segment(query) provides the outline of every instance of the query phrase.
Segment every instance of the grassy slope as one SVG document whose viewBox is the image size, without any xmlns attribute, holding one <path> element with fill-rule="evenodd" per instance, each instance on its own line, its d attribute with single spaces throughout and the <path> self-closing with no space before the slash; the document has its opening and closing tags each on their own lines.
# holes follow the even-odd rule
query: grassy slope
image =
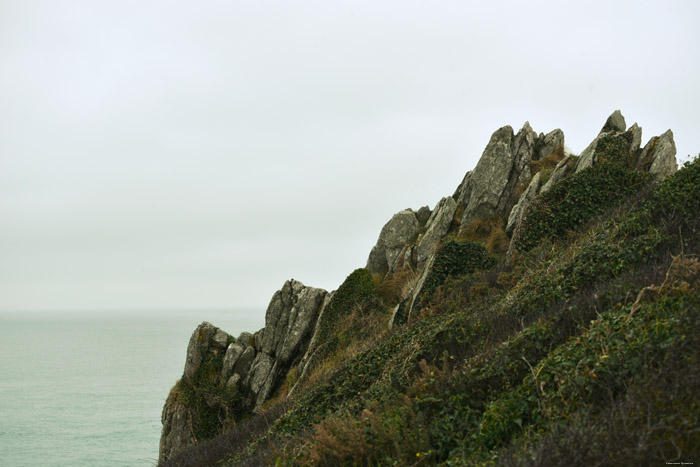
<svg viewBox="0 0 700 467">
<path fill-rule="evenodd" d="M 646 465 L 676 460 L 695 461 L 700 454 L 700 408 L 695 398 L 700 386 L 700 202 L 700 161 L 695 160 L 652 191 L 643 176 L 626 172 L 613 156 L 608 161 L 575 175 L 533 208 L 521 233 L 521 252 L 509 266 L 500 258 L 491 261 L 480 248 L 458 248 L 448 241 L 442 252 L 454 260 L 456 251 L 468 255 L 460 260 L 486 269 L 450 269 L 422 302 L 426 305 L 407 325 L 388 332 L 379 324 L 350 343 L 354 351 L 327 355 L 333 365 L 320 365 L 310 384 L 300 391 L 274 424 L 265 423 L 257 430 L 232 429 L 226 436 L 236 438 L 235 447 L 216 456 L 231 465 L 277 463 L 283 465 L 411 465 L 443 463 L 450 465 Z M 385 322 L 387 307 L 372 288 L 346 316 L 375 314 Z M 552 201 L 565 195 L 579 200 L 595 195 L 596 203 L 562 204 Z M 358 319 L 336 321 L 333 332 L 347 331 Z M 182 465 L 205 465 L 194 454 Z"/>
</svg>

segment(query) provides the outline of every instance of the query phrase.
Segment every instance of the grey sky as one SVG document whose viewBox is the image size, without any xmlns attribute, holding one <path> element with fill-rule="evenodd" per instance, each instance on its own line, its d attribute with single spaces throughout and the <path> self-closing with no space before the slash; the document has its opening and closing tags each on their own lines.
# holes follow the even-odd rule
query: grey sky
<svg viewBox="0 0 700 467">
<path fill-rule="evenodd" d="M 466 171 L 474 167 L 492 132 L 507 123 L 518 129 L 527 119 L 538 133 L 561 127 L 571 150 L 577 154 L 592 140 L 609 114 L 619 107 L 630 125 L 636 121 L 644 128 L 643 141 L 672 127 L 681 160 L 700 151 L 700 3 L 693 1 L 496 2 L 440 1 L 68 1 L 0 0 L 0 309 L 173 308 L 265 306 L 276 289 L 290 276 L 310 285 L 334 290 L 354 268 L 363 266 L 383 224 L 399 209 L 431 205 L 453 192 Z"/>
</svg>

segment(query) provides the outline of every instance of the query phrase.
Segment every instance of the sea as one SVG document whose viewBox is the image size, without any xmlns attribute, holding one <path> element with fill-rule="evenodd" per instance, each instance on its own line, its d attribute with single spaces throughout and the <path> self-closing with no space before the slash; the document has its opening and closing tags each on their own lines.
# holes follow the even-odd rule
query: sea
<svg viewBox="0 0 700 467">
<path fill-rule="evenodd" d="M 157 464 L 162 408 L 170 389 L 182 375 L 189 338 L 199 323 L 208 321 L 235 336 L 243 331 L 254 332 L 264 326 L 264 309 L 179 311 L 0 312 L 0 467 L 71 466 L 152 466 Z"/>
</svg>

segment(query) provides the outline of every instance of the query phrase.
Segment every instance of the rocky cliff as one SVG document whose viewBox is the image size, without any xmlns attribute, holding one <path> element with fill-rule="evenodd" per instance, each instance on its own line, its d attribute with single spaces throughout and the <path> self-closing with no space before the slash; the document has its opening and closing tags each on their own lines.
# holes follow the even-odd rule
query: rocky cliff
<svg viewBox="0 0 700 467">
<path fill-rule="evenodd" d="M 385 339 L 387 331 L 415 321 L 445 303 L 438 293 L 452 277 L 470 277 L 498 266 L 503 271 L 513 267 L 514 259 L 545 239 L 555 239 L 580 226 L 638 191 L 646 183 L 657 184 L 676 171 L 675 146 L 671 130 L 641 146 L 641 129 L 636 123 L 627 129 L 623 115 L 618 110 L 609 117 L 591 144 L 578 157 L 564 152 L 564 134 L 560 129 L 537 134 L 527 121 L 517 133 L 508 125 L 494 132 L 474 169 L 468 173 L 452 195 L 443 197 L 433 208 L 405 209 L 395 214 L 383 227 L 364 268 L 356 271 L 332 294 L 290 279 L 274 294 L 266 311 L 265 327 L 254 334 L 242 333 L 236 338 L 208 323 L 202 323 L 191 336 L 182 378 L 173 389 L 163 409 L 160 463 L 165 463 L 181 451 L 232 428 L 241 420 L 263 411 L 266 402 L 276 398 L 294 398 L 313 387 L 320 374 L 361 352 L 374 339 Z M 482 283 L 478 281 L 459 293 L 474 295 Z M 514 273 L 500 273 L 493 276 L 506 285 Z M 575 190 L 582 185 L 587 187 L 579 201 Z M 625 192 L 614 185 L 622 180 L 629 188 Z M 593 175 L 597 169 L 602 174 L 599 183 Z M 416 354 L 405 361 L 416 363 Z"/>
</svg>

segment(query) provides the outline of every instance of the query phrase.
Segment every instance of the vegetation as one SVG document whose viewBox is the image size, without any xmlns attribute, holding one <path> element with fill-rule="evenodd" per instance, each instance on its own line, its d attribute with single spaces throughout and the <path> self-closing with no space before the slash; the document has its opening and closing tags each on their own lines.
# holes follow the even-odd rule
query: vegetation
<svg viewBox="0 0 700 467">
<path fill-rule="evenodd" d="M 408 274 L 376 279 L 365 269 L 355 270 L 335 293 L 324 314 L 315 375 L 303 383 L 293 399 L 270 407 L 267 418 L 237 424 L 214 440 L 205 453 L 176 465 L 331 465 L 498 465 L 511 466 L 656 465 L 700 459 L 700 405 L 697 401 L 700 370 L 700 159 L 693 160 L 658 186 L 650 186 L 646 175 L 629 168 L 635 164 L 623 136 L 600 141 L 597 164 L 558 183 L 532 206 L 518 241 L 519 252 L 509 261 L 489 253 L 483 244 L 493 230 L 467 240 L 450 238 L 441 245 L 418 301 L 417 313 L 407 324 L 387 330 L 388 306 L 397 302 L 403 282 L 415 279 Z"/>
</svg>

